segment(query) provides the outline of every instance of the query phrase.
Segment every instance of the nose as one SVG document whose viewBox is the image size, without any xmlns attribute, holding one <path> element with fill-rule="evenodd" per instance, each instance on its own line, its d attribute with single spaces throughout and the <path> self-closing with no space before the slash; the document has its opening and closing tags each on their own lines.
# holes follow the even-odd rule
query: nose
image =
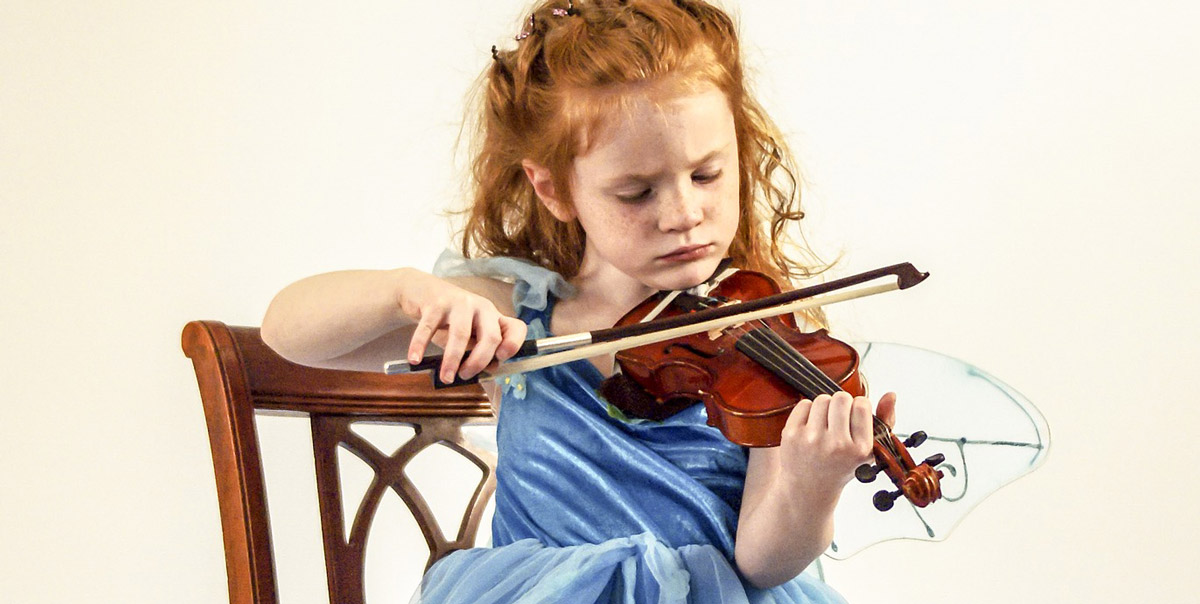
<svg viewBox="0 0 1200 604">
<path fill-rule="evenodd" d="M 699 225 L 704 219 L 704 210 L 702 196 L 700 192 L 693 189 L 689 181 L 687 186 L 677 187 L 670 194 L 661 196 L 659 211 L 659 228 L 665 232 L 679 232 L 689 230 Z"/>
</svg>

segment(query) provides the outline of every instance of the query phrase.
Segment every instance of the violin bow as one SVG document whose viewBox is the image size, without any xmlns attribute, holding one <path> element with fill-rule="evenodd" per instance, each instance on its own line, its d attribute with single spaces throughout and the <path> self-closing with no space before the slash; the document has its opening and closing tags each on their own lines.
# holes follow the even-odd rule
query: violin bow
<svg viewBox="0 0 1200 604">
<path fill-rule="evenodd" d="M 444 382 L 433 372 L 434 385 L 438 388 L 469 384 L 481 379 L 492 379 L 615 352 L 626 349 L 712 330 L 717 330 L 744 322 L 827 305 L 896 290 L 907 289 L 925 280 L 930 273 L 918 271 L 911 263 L 902 263 L 867 271 L 820 284 L 752 300 L 637 324 L 526 341 L 514 356 L 490 370 L 486 370 L 471 378 Z M 395 374 L 434 369 L 441 363 L 441 355 L 430 355 L 415 365 L 404 360 L 385 363 L 384 374 Z M 895 281 L 852 289 L 856 286 L 894 275 Z"/>
</svg>

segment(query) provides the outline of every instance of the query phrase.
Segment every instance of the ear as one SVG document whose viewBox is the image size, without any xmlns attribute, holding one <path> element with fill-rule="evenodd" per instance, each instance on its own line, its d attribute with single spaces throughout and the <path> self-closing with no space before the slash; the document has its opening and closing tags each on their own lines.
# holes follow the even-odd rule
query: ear
<svg viewBox="0 0 1200 604">
<path fill-rule="evenodd" d="M 525 173 L 539 199 L 555 218 L 562 222 L 569 222 L 577 218 L 574 209 L 560 199 L 556 192 L 551 171 L 547 168 L 536 163 L 526 158 L 521 162 Z"/>
</svg>

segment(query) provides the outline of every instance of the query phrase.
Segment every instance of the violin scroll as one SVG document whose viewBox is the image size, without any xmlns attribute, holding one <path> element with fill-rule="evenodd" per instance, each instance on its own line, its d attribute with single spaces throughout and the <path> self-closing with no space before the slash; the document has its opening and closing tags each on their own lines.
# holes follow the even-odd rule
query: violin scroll
<svg viewBox="0 0 1200 604">
<path fill-rule="evenodd" d="M 863 464 L 855 470 L 855 478 L 863 483 L 871 483 L 880 471 L 884 472 L 896 487 L 895 491 L 880 490 L 873 496 L 873 505 L 880 511 L 888 511 L 893 507 L 895 500 L 902 495 L 916 506 L 923 508 L 941 497 L 940 479 L 945 475 L 935 468 L 945 460 L 945 456 L 939 453 L 929 457 L 919 464 L 915 463 L 907 448 L 916 448 L 927 439 L 923 431 L 915 432 L 902 442 L 885 423 L 875 418 L 875 441 L 872 449 L 877 465 Z"/>
</svg>

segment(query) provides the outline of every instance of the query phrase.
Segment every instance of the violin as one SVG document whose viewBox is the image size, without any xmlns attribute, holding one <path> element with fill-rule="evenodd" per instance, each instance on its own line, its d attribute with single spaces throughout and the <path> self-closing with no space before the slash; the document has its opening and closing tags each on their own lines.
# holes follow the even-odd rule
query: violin
<svg viewBox="0 0 1200 604">
<path fill-rule="evenodd" d="M 600 394 L 627 415 L 660 421 L 697 402 L 705 404 L 709 424 L 719 429 L 731 442 L 748 447 L 778 447 L 788 416 L 801 398 L 811 399 L 843 390 L 855 396 L 865 396 L 867 387 L 858 371 L 858 353 L 853 347 L 830 336 L 825 329 L 807 333 L 799 330 L 792 314 L 784 314 L 617 351 L 615 360 L 622 370 L 604 382 Z M 873 415 L 873 454 L 876 464 L 863 464 L 854 474 L 862 482 L 872 482 L 882 470 L 898 489 L 877 491 L 872 501 L 879 511 L 889 510 L 900 495 L 922 508 L 941 497 L 940 480 L 944 474 L 934 468 L 945 460 L 940 453 L 916 464 L 907 449 L 924 443 L 925 434 L 918 431 L 902 442 L 884 421 Z M 634 308 L 617 323 L 617 327 L 642 323 L 652 316 L 656 320 L 780 294 L 778 285 L 761 273 L 740 270 L 728 272 L 706 295 L 676 292 L 657 294 Z"/>
<path fill-rule="evenodd" d="M 699 401 L 705 404 L 709 422 L 733 442 L 748 447 L 778 446 L 787 417 L 799 400 L 844 390 L 855 396 L 866 395 L 865 383 L 857 371 L 858 354 L 852 347 L 829 336 L 825 330 L 809 333 L 799 331 L 791 314 L 804 309 L 913 286 L 929 276 L 906 263 L 873 270 L 799 290 L 784 292 L 766 276 L 749 271 L 717 271 L 723 278 L 704 295 L 675 292 L 657 294 L 633 309 L 611 329 L 527 341 L 510 361 L 471 379 L 443 383 L 433 371 L 434 387 L 457 386 L 614 352 L 622 371 L 602 384 L 601 395 L 627 415 L 661 420 Z M 945 460 L 940 453 L 916 464 L 906 448 L 919 446 L 927 438 L 923 432 L 915 432 L 902 442 L 881 419 L 873 416 L 873 464 L 863 464 L 854 473 L 859 482 L 872 482 L 882 471 L 898 489 L 878 491 L 872 499 L 877 510 L 887 511 L 901 494 L 919 508 L 941 498 L 940 481 L 944 474 L 934 468 Z M 389 374 L 433 369 L 441 363 L 440 355 L 427 355 L 420 364 L 392 361 L 383 368 Z M 895 283 L 849 289 L 883 277 L 895 277 Z"/>
</svg>

